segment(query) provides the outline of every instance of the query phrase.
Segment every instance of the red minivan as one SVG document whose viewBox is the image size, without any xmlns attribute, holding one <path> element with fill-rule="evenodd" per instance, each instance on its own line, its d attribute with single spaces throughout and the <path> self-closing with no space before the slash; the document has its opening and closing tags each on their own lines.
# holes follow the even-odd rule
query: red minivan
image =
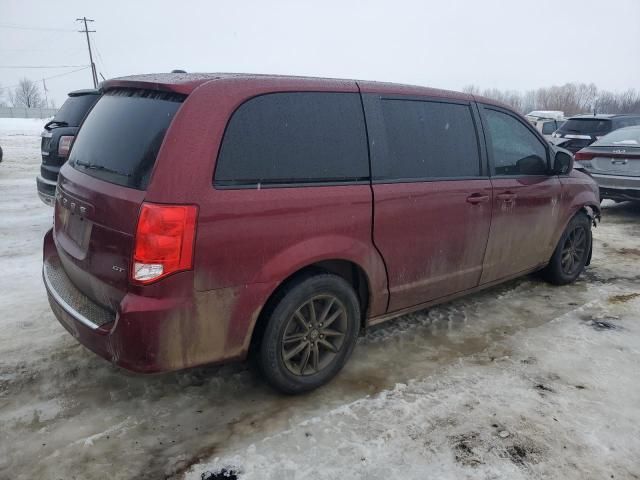
<svg viewBox="0 0 640 480">
<path fill-rule="evenodd" d="M 150 373 L 241 359 L 251 355 L 269 383 L 283 392 L 297 393 L 316 388 L 335 376 L 350 356 L 362 328 L 542 269 L 551 283 L 562 284 L 574 281 L 591 258 L 591 225 L 599 216 L 598 187 L 590 177 L 572 169 L 572 155 L 550 145 L 524 118 L 498 103 L 471 95 L 419 87 L 349 80 L 226 74 L 161 74 L 129 77 L 104 82 L 104 93 L 82 125 L 57 184 L 54 226 L 45 236 L 43 277 L 53 311 L 62 325 L 89 349 L 127 370 Z"/>
</svg>

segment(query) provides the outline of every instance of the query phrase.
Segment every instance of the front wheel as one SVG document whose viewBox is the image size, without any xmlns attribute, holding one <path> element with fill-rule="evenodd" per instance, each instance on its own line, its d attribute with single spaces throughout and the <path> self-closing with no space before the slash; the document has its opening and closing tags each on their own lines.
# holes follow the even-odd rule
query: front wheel
<svg viewBox="0 0 640 480">
<path fill-rule="evenodd" d="M 544 271 L 545 276 L 548 281 L 557 285 L 563 285 L 574 282 L 583 270 L 587 262 L 592 246 L 592 241 L 591 222 L 588 216 L 582 212 L 574 216 L 567 226 L 559 242 L 549 263 Z"/>
<path fill-rule="evenodd" d="M 258 354 L 258 364 L 267 381 L 275 388 L 285 393 L 296 394 L 312 390 L 326 383 L 337 374 L 347 361 L 356 343 L 360 324 L 360 312 L 358 299 L 352 287 L 343 278 L 330 274 L 318 274 L 304 279 L 285 288 L 271 313 L 263 335 Z"/>
</svg>

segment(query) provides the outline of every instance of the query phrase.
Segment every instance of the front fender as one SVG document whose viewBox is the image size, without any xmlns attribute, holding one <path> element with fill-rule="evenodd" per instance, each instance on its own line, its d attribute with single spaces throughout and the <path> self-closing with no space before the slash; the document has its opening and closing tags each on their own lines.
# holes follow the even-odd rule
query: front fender
<svg viewBox="0 0 640 480">
<path fill-rule="evenodd" d="M 565 178 L 561 178 L 562 190 L 562 210 L 563 214 L 559 216 L 558 224 L 554 233 L 551 244 L 553 248 L 549 256 L 550 257 L 568 224 L 573 217 L 581 211 L 584 211 L 590 218 L 595 227 L 600 218 L 600 213 L 598 189 L 597 184 L 585 175 L 581 174 L 585 179 L 571 175 Z"/>
</svg>

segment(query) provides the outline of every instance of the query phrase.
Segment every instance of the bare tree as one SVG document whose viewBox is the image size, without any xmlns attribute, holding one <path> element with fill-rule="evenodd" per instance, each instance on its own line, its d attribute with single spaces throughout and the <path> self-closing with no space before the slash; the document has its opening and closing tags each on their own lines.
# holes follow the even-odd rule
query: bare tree
<svg viewBox="0 0 640 480">
<path fill-rule="evenodd" d="M 465 93 L 473 95 L 480 95 L 481 91 L 479 87 L 475 85 L 471 84 L 471 85 L 464 86 L 462 91 Z"/>
<path fill-rule="evenodd" d="M 5 90 L 0 83 L 0 107 L 4 107 L 7 106 L 5 100 Z"/>
<path fill-rule="evenodd" d="M 535 110 L 557 110 L 562 111 L 567 115 L 572 115 L 580 113 L 640 113 L 640 92 L 634 89 L 630 89 L 620 93 L 616 93 L 598 89 L 595 84 L 572 83 L 559 86 L 543 87 L 536 90 L 531 90 L 524 93 L 512 90 L 482 89 L 475 85 L 469 85 L 463 88 L 464 92 L 493 99 L 506 104 L 523 114 Z"/>
<path fill-rule="evenodd" d="M 9 90 L 9 97 L 11 102 L 14 107 L 20 107 L 35 108 L 46 107 L 46 102 L 42 97 L 38 84 L 27 78 L 23 78 L 15 88 L 13 92 Z"/>
</svg>

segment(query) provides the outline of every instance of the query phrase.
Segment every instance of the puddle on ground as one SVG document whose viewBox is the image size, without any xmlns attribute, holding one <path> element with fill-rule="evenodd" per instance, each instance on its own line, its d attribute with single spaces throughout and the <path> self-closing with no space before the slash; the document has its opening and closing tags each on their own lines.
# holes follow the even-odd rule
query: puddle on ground
<svg viewBox="0 0 640 480">
<path fill-rule="evenodd" d="M 630 255 L 635 256 L 640 256 L 640 249 L 634 248 L 621 248 L 616 251 L 620 254 L 626 256 Z"/>
<path fill-rule="evenodd" d="M 640 297 L 640 293 L 632 293 L 628 294 L 623 294 L 611 296 L 608 298 L 608 302 L 614 304 L 625 303 L 635 298 Z"/>
</svg>

